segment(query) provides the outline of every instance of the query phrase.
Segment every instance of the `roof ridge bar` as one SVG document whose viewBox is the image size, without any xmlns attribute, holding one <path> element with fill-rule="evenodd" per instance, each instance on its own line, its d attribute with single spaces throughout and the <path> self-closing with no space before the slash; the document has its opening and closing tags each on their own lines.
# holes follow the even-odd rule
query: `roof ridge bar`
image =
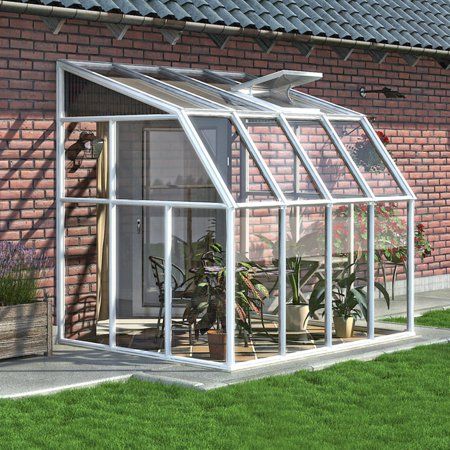
<svg viewBox="0 0 450 450">
<path fill-rule="evenodd" d="M 281 113 L 278 118 L 280 126 L 286 135 L 294 150 L 301 162 L 316 185 L 320 193 L 324 199 L 331 201 L 332 197 L 330 192 L 320 176 L 316 168 L 309 157 L 301 144 L 295 135 L 295 133 L 292 128 L 285 116 Z"/>
<path fill-rule="evenodd" d="M 373 200 L 376 199 L 370 187 L 365 179 L 336 132 L 328 118 L 323 114 L 320 121 L 321 122 L 333 143 L 341 156 L 348 167 L 351 173 L 362 190 L 367 197 Z"/>
<path fill-rule="evenodd" d="M 132 76 L 141 80 L 162 88 L 175 95 L 178 95 L 184 97 L 188 100 L 192 100 L 193 97 L 198 103 L 210 108 L 226 109 L 231 110 L 231 109 L 225 106 L 219 104 L 215 102 L 204 98 L 198 95 L 184 90 L 176 86 L 171 85 L 161 80 L 154 78 L 150 75 L 145 74 L 136 70 L 131 69 L 132 65 L 125 65 L 118 63 L 113 63 L 112 67 L 125 74 L 128 74 Z"/>
<path fill-rule="evenodd" d="M 263 176 L 277 198 L 287 206 L 287 200 L 285 197 L 283 192 L 274 178 L 270 170 L 266 164 L 262 156 L 251 138 L 251 137 L 243 123 L 235 111 L 232 115 L 232 119 L 237 128 L 238 132 L 243 140 L 248 150 L 253 157 Z"/>
<path fill-rule="evenodd" d="M 58 65 L 64 70 L 101 86 L 102 86 L 148 105 L 164 110 L 172 114 L 177 114 L 180 110 L 180 108 L 173 104 L 159 99 L 137 89 L 126 85 L 116 80 L 113 80 L 105 76 L 71 63 L 65 60 L 58 60 Z"/>
</svg>

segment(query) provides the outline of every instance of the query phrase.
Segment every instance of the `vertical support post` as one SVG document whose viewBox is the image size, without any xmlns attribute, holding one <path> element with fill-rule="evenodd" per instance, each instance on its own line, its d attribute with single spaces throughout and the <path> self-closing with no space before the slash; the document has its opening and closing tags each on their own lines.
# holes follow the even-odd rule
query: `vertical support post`
<svg viewBox="0 0 450 450">
<path fill-rule="evenodd" d="M 332 216 L 333 208 L 333 204 L 327 204 L 325 210 L 325 228 L 326 232 L 325 253 L 325 287 L 326 291 L 325 298 L 325 343 L 327 347 L 332 347 L 332 284 L 333 280 L 332 278 L 333 260 L 332 262 L 333 254 L 333 220 Z"/>
<path fill-rule="evenodd" d="M 109 125 L 107 146 L 108 156 L 107 158 L 108 164 L 108 221 L 109 225 L 107 242 L 109 247 L 108 256 L 108 283 L 109 317 L 109 344 L 111 349 L 116 348 L 116 301 L 117 297 L 116 293 L 117 285 L 116 281 L 117 269 L 117 206 L 112 202 L 116 197 L 116 121 L 109 121 Z"/>
<path fill-rule="evenodd" d="M 372 202 L 368 204 L 367 222 L 367 234 L 368 238 L 367 243 L 368 246 L 367 251 L 367 256 L 368 284 L 367 289 L 368 305 L 368 309 L 367 313 L 368 317 L 367 328 L 368 338 L 372 340 L 375 336 L 375 304 L 374 306 L 375 298 L 375 236 L 374 232 L 375 228 L 375 220 L 374 203 Z"/>
<path fill-rule="evenodd" d="M 64 195 L 65 161 L 64 140 L 65 142 L 65 128 L 64 124 L 61 120 L 64 114 L 64 72 L 57 64 L 56 83 L 57 81 L 56 104 L 56 196 L 56 270 L 56 291 L 55 300 L 57 331 L 57 340 L 62 340 L 65 336 L 65 255 L 64 228 L 65 206 L 61 199 Z"/>
<path fill-rule="evenodd" d="M 235 363 L 235 272 L 236 268 L 235 261 L 235 210 L 232 208 L 227 208 L 226 213 L 226 334 L 226 361 L 227 367 L 230 371 L 234 367 Z"/>
<path fill-rule="evenodd" d="M 414 332 L 414 284 L 415 262 L 415 233 L 414 218 L 415 200 L 409 200 L 407 204 L 407 331 Z"/>
<path fill-rule="evenodd" d="M 173 209 L 169 206 L 165 206 L 164 225 L 164 332 L 165 354 L 166 358 L 171 356 L 172 321 L 172 227 Z"/>
<path fill-rule="evenodd" d="M 355 206 L 352 202 L 349 207 L 350 207 L 350 211 L 349 236 L 349 262 L 350 264 L 354 264 L 355 260 L 354 256 L 355 246 Z M 353 267 L 352 270 L 353 272 Z"/>
<path fill-rule="evenodd" d="M 284 205 L 279 211 L 279 263 L 278 267 L 279 271 L 278 277 L 279 281 L 279 348 L 280 355 L 284 356 L 286 353 L 286 256 L 286 208 Z"/>
</svg>

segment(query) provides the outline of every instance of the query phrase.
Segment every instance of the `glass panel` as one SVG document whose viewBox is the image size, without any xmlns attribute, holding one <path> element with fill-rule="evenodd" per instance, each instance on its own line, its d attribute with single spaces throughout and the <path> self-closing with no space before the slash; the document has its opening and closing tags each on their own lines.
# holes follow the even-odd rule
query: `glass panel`
<svg viewBox="0 0 450 450">
<path fill-rule="evenodd" d="M 406 330 L 406 325 L 392 325 L 383 321 L 390 316 L 399 316 L 406 318 L 407 312 L 406 287 L 407 243 L 407 202 L 390 202 L 386 203 L 376 203 L 375 208 L 375 257 L 376 279 L 386 290 L 389 296 L 389 303 L 378 288 L 375 293 L 375 330 L 377 336 Z M 423 248 L 418 246 L 418 239 L 416 239 L 416 249 Z"/>
<path fill-rule="evenodd" d="M 241 138 L 234 125 L 228 118 L 216 118 L 192 117 L 191 119 L 197 131 L 234 198 L 238 202 L 243 202 L 271 200 L 275 199 L 274 195 L 256 163 Z"/>
<path fill-rule="evenodd" d="M 157 114 L 164 114 L 165 112 L 159 109 L 143 103 L 119 93 L 65 71 L 64 77 L 65 95 L 65 112 L 66 116 L 92 116 L 115 115 Z"/>
<path fill-rule="evenodd" d="M 118 346 L 123 347 L 143 350 L 164 351 L 164 322 L 163 318 L 164 302 L 164 207 L 117 206 L 117 298 L 116 341 Z"/>
<path fill-rule="evenodd" d="M 333 126 L 369 185 L 376 196 L 400 196 L 404 194 L 394 179 L 378 151 L 361 126 L 358 122 L 346 122 L 334 121 Z M 388 143 L 389 139 L 381 132 L 379 132 L 381 139 Z"/>
<path fill-rule="evenodd" d="M 225 92 L 221 92 L 220 90 L 208 89 L 208 87 L 196 82 L 196 80 L 206 83 L 211 87 L 216 87 L 225 90 L 229 90 L 229 85 L 216 80 L 216 79 L 206 74 L 199 76 L 191 76 L 187 77 L 173 73 L 162 71 L 155 71 L 155 69 L 148 69 L 148 70 L 139 68 L 139 71 L 152 77 L 163 81 L 167 83 L 217 103 L 221 105 L 240 110 L 262 110 L 264 108 L 249 104 L 235 95 L 230 95 Z"/>
<path fill-rule="evenodd" d="M 169 92 L 168 90 L 150 83 L 128 74 L 125 74 L 118 70 L 114 69 L 109 69 L 105 70 L 101 69 L 92 70 L 92 71 L 98 73 L 111 79 L 126 85 L 127 86 L 133 88 L 157 98 L 170 103 L 178 107 L 187 108 L 195 108 L 204 107 L 193 99 L 191 100 L 184 96 Z"/>
<path fill-rule="evenodd" d="M 256 209 L 241 209 L 237 211 L 235 235 L 236 249 L 236 287 L 235 296 L 236 323 L 235 346 L 236 362 L 254 360 L 277 355 L 279 351 L 279 274 L 278 266 L 279 256 L 279 210 L 275 208 L 260 208 Z"/>
<path fill-rule="evenodd" d="M 284 192 L 287 198 L 291 200 L 304 199 L 312 199 L 321 198 L 314 184 L 282 129 L 274 119 L 243 119 L 246 126 L 252 139 L 272 173 L 273 177 Z"/>
<path fill-rule="evenodd" d="M 286 287 L 286 348 L 288 353 L 317 348 L 325 345 L 324 294 L 316 302 L 311 299 L 311 295 L 314 289 L 319 290 L 323 285 L 325 277 L 325 207 L 321 206 L 303 207 L 298 206 L 287 208 L 286 235 L 286 274 L 287 280 Z"/>
<path fill-rule="evenodd" d="M 137 122 L 122 122 L 117 124 L 117 194 L 119 198 L 155 200 L 180 201 L 221 202 L 220 197 L 180 124 L 174 120 L 169 121 Z"/>
<path fill-rule="evenodd" d="M 65 329 L 64 334 L 65 338 L 105 344 L 109 345 L 108 267 L 108 239 L 107 230 L 108 224 L 107 215 L 108 209 L 107 205 L 91 205 L 78 203 L 65 205 L 65 303 L 66 307 L 65 316 Z"/>
<path fill-rule="evenodd" d="M 73 122 L 65 124 L 65 195 L 68 197 L 89 197 L 106 198 L 108 195 L 108 165 L 107 161 L 108 153 L 108 122 Z"/>
<path fill-rule="evenodd" d="M 368 277 L 367 256 L 367 205 L 342 205 L 333 209 L 333 323 L 334 327 L 333 344 L 337 344 L 367 338 L 367 309 L 368 305 L 367 294 Z"/>
<path fill-rule="evenodd" d="M 226 352 L 225 285 L 226 216 L 224 210 L 173 209 L 172 276 L 173 280 L 172 293 L 172 355 L 224 361 Z"/>
<path fill-rule="evenodd" d="M 318 121 L 304 121 L 294 120 L 289 122 L 294 129 L 299 141 L 305 150 L 333 197 L 338 198 L 364 197 L 363 192 L 325 130 Z"/>
</svg>

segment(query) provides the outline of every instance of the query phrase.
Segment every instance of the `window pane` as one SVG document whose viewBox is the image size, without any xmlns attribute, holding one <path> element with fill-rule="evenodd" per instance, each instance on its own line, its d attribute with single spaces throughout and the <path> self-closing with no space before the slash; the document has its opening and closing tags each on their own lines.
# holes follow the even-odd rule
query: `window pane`
<svg viewBox="0 0 450 450">
<path fill-rule="evenodd" d="M 274 200 L 275 197 L 263 175 L 231 121 L 225 118 L 208 118 L 192 117 L 191 119 L 205 146 L 206 147 L 234 198 L 238 202 L 244 202 L 270 200 Z"/>
<path fill-rule="evenodd" d="M 317 348 L 325 345 L 324 297 L 316 304 L 310 301 L 311 295 L 315 287 L 324 283 L 325 275 L 325 207 L 321 206 L 296 206 L 287 208 L 286 235 L 286 348 L 288 353 Z M 311 312 L 313 317 L 307 315 Z"/>
<path fill-rule="evenodd" d="M 399 196 L 404 194 L 394 179 L 378 151 L 361 126 L 358 122 L 346 122 L 334 121 L 333 125 L 336 131 L 371 188 L 376 196 Z"/>
<path fill-rule="evenodd" d="M 107 344 L 109 344 L 108 268 L 108 205 L 102 205 L 78 204 L 65 204 L 65 239 L 64 243 L 65 255 L 65 338 Z"/>
<path fill-rule="evenodd" d="M 301 121 L 295 120 L 290 122 L 299 140 L 333 197 L 342 198 L 363 197 L 364 194 L 345 163 L 326 131 L 318 121 Z"/>
<path fill-rule="evenodd" d="M 109 180 L 107 159 L 108 157 L 108 122 L 73 122 L 65 124 L 65 195 L 68 197 L 89 197 L 106 198 L 108 195 L 108 180 Z"/>
<path fill-rule="evenodd" d="M 163 87 L 157 86 L 148 82 L 132 76 L 132 75 L 125 74 L 115 69 L 111 69 L 107 70 L 92 70 L 95 72 L 133 88 L 180 107 L 187 108 L 195 108 L 201 106 L 193 100 L 191 102 L 187 97 L 169 92 Z"/>
<path fill-rule="evenodd" d="M 224 210 L 173 209 L 172 274 L 173 279 L 172 300 L 172 355 L 225 361 L 226 321 L 225 314 L 226 294 L 225 290 L 226 236 L 226 219 Z"/>
<path fill-rule="evenodd" d="M 122 122 L 117 124 L 117 194 L 119 198 L 132 199 L 179 201 L 219 202 L 222 201 L 180 124 L 174 120 L 153 122 Z"/>
<path fill-rule="evenodd" d="M 129 348 L 162 352 L 164 348 L 164 238 L 164 207 L 118 206 L 117 211 L 117 298 L 116 341 L 118 346 Z"/>
<path fill-rule="evenodd" d="M 308 173 L 299 159 L 284 132 L 275 120 L 271 119 L 245 119 L 244 122 L 257 148 L 271 171 L 274 178 L 285 194 L 287 198 L 292 200 L 303 199 L 313 199 L 321 197 Z"/>
<path fill-rule="evenodd" d="M 277 355 L 279 351 L 279 273 L 278 267 L 279 253 L 279 210 L 275 208 L 259 208 L 255 209 L 241 209 L 237 211 L 235 235 L 236 249 L 236 278 L 235 303 L 236 317 L 235 352 L 236 362 L 254 360 Z"/>
<path fill-rule="evenodd" d="M 157 114 L 162 114 L 165 112 L 156 108 L 138 101 L 134 99 L 82 78 L 65 71 L 65 104 L 66 116 L 92 116 L 115 115 Z"/>
</svg>

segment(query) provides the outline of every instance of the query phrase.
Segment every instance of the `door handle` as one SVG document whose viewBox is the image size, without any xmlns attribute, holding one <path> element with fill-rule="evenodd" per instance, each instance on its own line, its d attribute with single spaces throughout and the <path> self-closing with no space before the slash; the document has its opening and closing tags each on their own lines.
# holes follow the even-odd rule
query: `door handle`
<svg viewBox="0 0 450 450">
<path fill-rule="evenodd" d="M 136 222 L 136 229 L 138 234 L 141 234 L 142 228 L 142 224 L 141 219 L 137 219 Z"/>
</svg>

